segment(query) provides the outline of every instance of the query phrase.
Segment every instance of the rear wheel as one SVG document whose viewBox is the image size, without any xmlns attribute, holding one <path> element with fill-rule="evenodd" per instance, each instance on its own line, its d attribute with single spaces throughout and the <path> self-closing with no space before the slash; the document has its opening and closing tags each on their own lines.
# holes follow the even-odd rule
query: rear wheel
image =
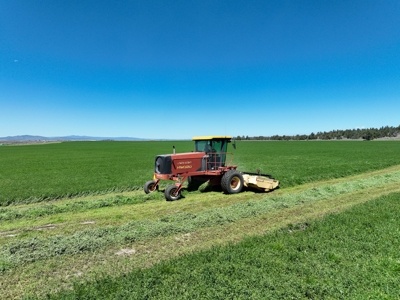
<svg viewBox="0 0 400 300">
<path fill-rule="evenodd" d="M 223 191 L 228 194 L 235 194 L 241 192 L 243 188 L 244 184 L 244 180 L 242 175 L 239 171 L 235 170 L 230 170 L 224 174 L 221 179 L 221 186 Z"/>
<path fill-rule="evenodd" d="M 181 194 L 180 190 L 175 196 L 176 190 L 177 192 L 178 187 L 174 185 L 169 185 L 165 190 L 164 195 L 165 193 L 165 198 L 169 201 L 173 201 L 177 200 L 181 198 Z"/>
<path fill-rule="evenodd" d="M 157 190 L 158 190 L 158 184 L 156 184 L 156 181 L 152 180 L 148 181 L 147 181 L 144 186 L 144 192 L 147 194 L 151 193 Z"/>
</svg>

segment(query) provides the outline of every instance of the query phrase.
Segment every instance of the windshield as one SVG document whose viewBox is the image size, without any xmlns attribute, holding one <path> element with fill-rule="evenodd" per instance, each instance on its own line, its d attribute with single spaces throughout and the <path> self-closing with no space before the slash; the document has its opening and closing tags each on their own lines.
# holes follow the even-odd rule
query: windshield
<svg viewBox="0 0 400 300">
<path fill-rule="evenodd" d="M 199 141 L 195 141 L 195 151 L 198 152 L 207 152 L 205 153 L 214 152 L 226 152 L 227 150 L 227 141 L 225 140 L 197 140 Z"/>
</svg>

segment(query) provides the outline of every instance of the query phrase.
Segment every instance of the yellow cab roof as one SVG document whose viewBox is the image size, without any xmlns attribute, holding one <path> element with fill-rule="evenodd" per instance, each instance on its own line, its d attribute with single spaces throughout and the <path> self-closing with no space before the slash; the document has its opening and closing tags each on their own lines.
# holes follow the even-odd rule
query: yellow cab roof
<svg viewBox="0 0 400 300">
<path fill-rule="evenodd" d="M 202 140 L 220 140 L 222 139 L 231 140 L 232 137 L 230 136 L 196 136 L 192 138 L 193 141 Z"/>
</svg>

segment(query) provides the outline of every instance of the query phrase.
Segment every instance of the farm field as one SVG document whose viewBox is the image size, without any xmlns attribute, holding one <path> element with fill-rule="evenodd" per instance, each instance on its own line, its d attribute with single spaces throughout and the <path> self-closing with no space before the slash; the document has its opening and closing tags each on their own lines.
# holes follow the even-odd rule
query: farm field
<svg viewBox="0 0 400 300">
<path fill-rule="evenodd" d="M 364 204 L 356 206 L 340 214 L 332 214 L 322 219 L 287 226 L 261 237 L 246 237 L 239 243 L 216 247 L 158 264 L 145 270 L 135 270 L 123 276 L 98 279 L 89 284 L 76 284 L 72 291 L 65 291 L 51 296 L 50 299 L 311 299 L 399 299 L 400 255 L 398 251 L 400 244 L 399 226 L 400 193 L 382 197 Z"/>
<path fill-rule="evenodd" d="M 191 298 L 259 298 L 264 292 L 270 299 L 293 298 L 377 298 L 398 299 L 399 295 L 395 287 L 399 284 L 399 237 L 400 173 L 400 142 L 238 142 L 234 160 L 240 169 L 250 171 L 258 168 L 273 175 L 281 181 L 281 188 L 267 194 L 248 191 L 235 195 L 225 195 L 218 191 L 183 191 L 183 200 L 166 202 L 163 193 L 144 194 L 140 186 L 152 176 L 154 155 L 169 152 L 173 145 L 181 152 L 191 150 L 192 142 L 129 142 L 69 143 L 31 146 L 3 147 L 0 159 L 10 166 L 14 163 L 15 175 L 8 185 L 2 184 L 12 198 L 4 196 L 0 214 L 0 299 L 30 297 L 64 299 L 130 298 L 134 299 Z M 18 182 L 40 192 L 25 195 L 19 191 Z M 69 177 L 77 177 L 86 181 L 76 189 Z M 110 180 L 103 180 L 109 166 Z M 67 171 L 54 172 L 62 164 Z M 30 164 L 31 176 L 24 175 Z M 1 169 L 2 180 L 8 174 Z M 146 173 L 139 182 L 140 172 Z"/>
<path fill-rule="evenodd" d="M 193 150 L 193 143 L 189 141 L 166 141 L 164 142 L 75 142 L 41 145 L 13 146 L 0 147 L 0 206 L 19 203 L 25 203 L 79 196 L 138 190 L 142 189 L 144 183 L 152 178 L 154 166 L 154 157 L 158 154 L 171 153 L 173 144 L 177 149 L 177 153 Z M 229 150 L 234 153 L 233 164 L 237 164 L 239 170 L 255 172 L 258 168 L 264 173 L 269 173 L 281 181 L 281 188 L 283 188 L 314 181 L 347 176 L 400 164 L 400 144 L 396 141 L 376 141 L 372 142 L 350 141 L 333 142 L 329 141 L 285 142 L 271 142 L 237 141 L 237 150 Z"/>
<path fill-rule="evenodd" d="M 159 153 L 170 153 L 173 145 L 184 151 L 191 151 L 193 147 L 187 142 L 71 142 L 40 145 L 10 146 L 0 147 L 0 205 L 6 205 L 18 202 L 23 203 L 33 202 L 90 194 L 132 190 L 142 188 L 142 183 L 152 178 L 152 174 L 154 166 L 154 156 Z"/>
</svg>

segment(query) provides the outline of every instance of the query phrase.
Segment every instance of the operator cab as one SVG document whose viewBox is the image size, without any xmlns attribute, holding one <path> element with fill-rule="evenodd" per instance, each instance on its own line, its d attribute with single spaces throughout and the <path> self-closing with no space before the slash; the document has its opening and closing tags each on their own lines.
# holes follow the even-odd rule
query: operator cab
<svg viewBox="0 0 400 300">
<path fill-rule="evenodd" d="M 208 170 L 215 170 L 219 167 L 225 166 L 226 155 L 227 151 L 227 144 L 231 142 L 231 136 L 200 136 L 198 137 L 193 137 L 192 141 L 195 141 L 195 152 L 205 152 L 207 156 L 208 166 Z"/>
</svg>

